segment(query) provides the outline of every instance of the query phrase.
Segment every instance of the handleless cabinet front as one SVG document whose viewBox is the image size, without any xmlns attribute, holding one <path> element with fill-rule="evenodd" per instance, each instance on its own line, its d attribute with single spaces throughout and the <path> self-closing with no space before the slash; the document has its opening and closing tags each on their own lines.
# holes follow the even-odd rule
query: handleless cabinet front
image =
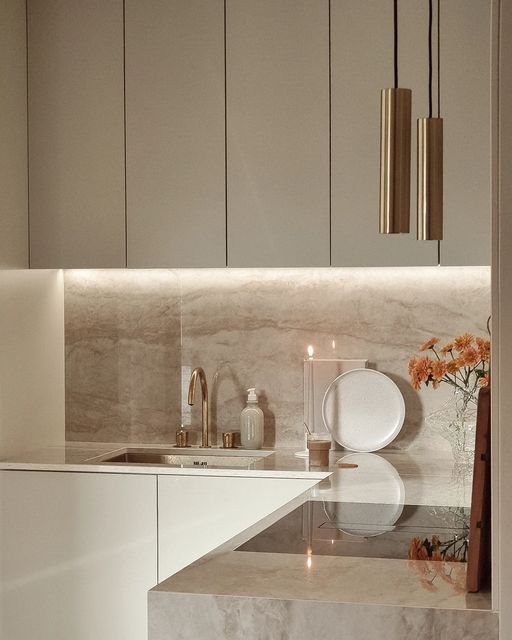
<svg viewBox="0 0 512 640">
<path fill-rule="evenodd" d="M 28 31 L 28 98 L 30 266 L 38 268 L 113 268 L 125 266 L 125 196 L 124 171 L 123 70 L 123 3 L 119 0 L 27 0 Z"/>
<path fill-rule="evenodd" d="M 156 477 L 151 475 L 89 473 L 10 471 L 0 471 L 0 509 L 2 524 L 0 535 L 0 637 L 5 640 L 141 640 L 146 637 L 147 621 L 147 593 L 157 582 L 157 532 Z"/>
<path fill-rule="evenodd" d="M 224 2 L 218 0 L 126 0 L 126 113 L 127 243 L 128 266 L 141 268 L 162 267 L 226 267 L 225 190 L 224 29 Z"/>
<path fill-rule="evenodd" d="M 327 0 L 226 0 L 227 179 L 227 218 L 228 266 L 252 267 L 329 266 L 329 25 Z"/>
<path fill-rule="evenodd" d="M 380 89 L 393 86 L 393 3 L 379 0 L 356 2 L 349 0 L 331 0 L 331 68 L 332 232 L 332 266 L 371 267 L 436 265 L 438 261 L 438 241 L 420 242 L 416 241 L 416 118 L 425 115 L 428 108 L 427 91 L 428 66 L 427 61 L 427 44 L 428 4 L 420 0 L 409 0 L 399 3 L 399 86 L 413 90 L 412 110 L 411 233 L 386 235 L 379 234 Z"/>
</svg>

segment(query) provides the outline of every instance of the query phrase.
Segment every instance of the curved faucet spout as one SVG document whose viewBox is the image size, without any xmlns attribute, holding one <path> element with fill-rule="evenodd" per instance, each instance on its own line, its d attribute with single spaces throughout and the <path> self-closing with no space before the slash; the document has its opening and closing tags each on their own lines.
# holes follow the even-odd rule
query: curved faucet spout
<svg viewBox="0 0 512 640">
<path fill-rule="evenodd" d="M 208 401 L 208 390 L 206 376 L 204 370 L 200 367 L 196 367 L 193 371 L 190 378 L 188 393 L 188 405 L 193 406 L 195 399 L 195 391 L 197 379 L 199 378 L 201 387 L 202 401 L 202 447 L 206 448 L 209 447 L 209 424 Z"/>
</svg>

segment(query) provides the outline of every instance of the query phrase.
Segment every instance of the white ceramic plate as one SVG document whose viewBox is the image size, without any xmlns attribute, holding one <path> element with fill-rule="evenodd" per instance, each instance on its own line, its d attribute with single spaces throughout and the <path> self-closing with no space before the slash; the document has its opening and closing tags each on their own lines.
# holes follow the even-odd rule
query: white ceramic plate
<svg viewBox="0 0 512 640">
<path fill-rule="evenodd" d="M 394 466 L 380 456 L 372 453 L 356 453 L 347 455 L 339 461 L 357 464 L 357 469 L 339 469 L 334 473 L 333 501 L 324 507 L 329 520 L 342 531 L 350 535 L 368 537 L 378 536 L 393 530 L 403 511 L 405 499 L 405 489 L 403 481 Z"/>
<path fill-rule="evenodd" d="M 390 444 L 397 436 L 402 428 L 405 416 L 405 405 L 403 397 L 397 385 L 385 374 L 371 369 L 354 369 L 338 376 L 327 388 L 322 405 L 322 414 L 325 425 L 337 442 L 347 449 L 358 452 L 369 452 L 376 451 Z"/>
</svg>

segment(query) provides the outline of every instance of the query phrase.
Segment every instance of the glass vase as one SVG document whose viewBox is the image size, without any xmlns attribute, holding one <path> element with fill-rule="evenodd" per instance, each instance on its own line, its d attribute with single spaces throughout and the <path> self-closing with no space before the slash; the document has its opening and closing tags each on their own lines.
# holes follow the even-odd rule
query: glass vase
<svg viewBox="0 0 512 640">
<path fill-rule="evenodd" d="M 476 403 L 470 394 L 457 388 L 450 400 L 445 403 L 443 407 L 429 415 L 426 421 L 433 429 L 448 441 L 451 447 L 455 464 L 472 465 L 474 460 L 476 428 L 476 418 L 477 408 Z"/>
</svg>

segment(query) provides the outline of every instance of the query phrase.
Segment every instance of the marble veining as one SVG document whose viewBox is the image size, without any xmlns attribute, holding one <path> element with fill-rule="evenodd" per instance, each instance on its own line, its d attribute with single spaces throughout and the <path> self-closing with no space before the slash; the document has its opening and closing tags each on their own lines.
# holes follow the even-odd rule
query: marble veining
<svg viewBox="0 0 512 640">
<path fill-rule="evenodd" d="M 99 272 L 71 271 L 65 273 L 66 396 L 66 436 L 68 440 L 143 442 L 174 442 L 175 431 L 181 420 L 180 336 L 181 332 L 179 282 L 175 273 L 168 271 L 139 271 L 136 278 L 129 271 L 105 271 Z"/>
<path fill-rule="evenodd" d="M 208 558 L 184 569 L 157 586 L 154 590 L 172 593 L 205 594 L 227 596 L 305 600 L 344 603 L 360 603 L 448 609 L 469 609 L 486 610 L 490 608 L 489 595 L 484 593 L 470 594 L 465 593 L 466 564 L 460 563 L 409 561 L 400 559 L 318 555 L 309 556 L 297 554 L 242 551 L 232 551 Z"/>
<path fill-rule="evenodd" d="M 470 611 L 392 606 L 285 600 L 270 598 L 245 598 L 226 596 L 174 594 L 151 591 L 149 595 L 149 640 L 270 640 L 310 640 L 324 638 L 340 638 L 352 640 L 498 640 L 498 614 L 488 611 Z"/>
<path fill-rule="evenodd" d="M 222 431 L 238 428 L 246 387 L 257 386 L 265 419 L 265 446 L 301 447 L 303 443 L 303 382 L 302 363 L 307 345 L 312 344 L 318 357 L 365 358 L 397 383 L 405 397 L 407 413 L 405 427 L 391 448 L 404 449 L 449 450 L 449 444 L 425 424 L 425 417 L 449 399 L 449 389 L 413 391 L 407 377 L 407 361 L 425 339 L 435 334 L 445 341 L 465 330 L 486 336 L 486 321 L 490 311 L 490 270 L 485 267 L 421 267 L 416 268 L 254 269 L 65 272 L 67 437 L 75 440 L 172 442 L 177 424 L 196 430 L 200 423 L 200 411 L 182 406 L 181 374 L 200 364 L 207 373 L 211 394 L 212 428 L 217 439 Z"/>
</svg>

